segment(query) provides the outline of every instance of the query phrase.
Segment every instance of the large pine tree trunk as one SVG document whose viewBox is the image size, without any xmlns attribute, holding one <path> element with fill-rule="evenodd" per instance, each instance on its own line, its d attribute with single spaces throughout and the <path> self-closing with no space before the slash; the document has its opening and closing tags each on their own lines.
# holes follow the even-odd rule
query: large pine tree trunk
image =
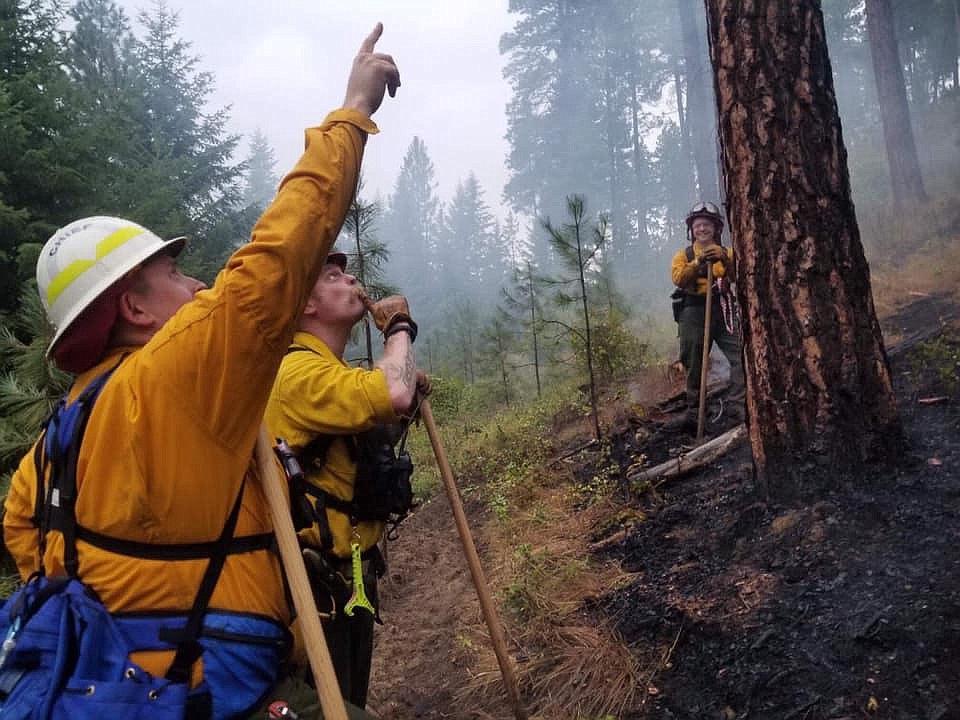
<svg viewBox="0 0 960 720">
<path fill-rule="evenodd" d="M 922 179 L 910 118 L 902 67 L 899 55 L 890 0 L 866 0 L 865 7 L 872 59 L 878 94 L 878 99 L 890 174 L 891 187 L 895 209 L 901 209 L 912 203 L 923 202 L 927 199 Z"/>
<path fill-rule="evenodd" d="M 758 477 L 771 491 L 792 493 L 817 476 L 828 479 L 835 472 L 856 472 L 865 460 L 883 457 L 898 444 L 899 426 L 883 342 L 872 299 L 869 274 L 851 199 L 848 171 L 819 1 L 815 0 L 706 0 L 731 230 L 738 261 L 736 277 L 741 308 L 751 441 Z"/>
</svg>

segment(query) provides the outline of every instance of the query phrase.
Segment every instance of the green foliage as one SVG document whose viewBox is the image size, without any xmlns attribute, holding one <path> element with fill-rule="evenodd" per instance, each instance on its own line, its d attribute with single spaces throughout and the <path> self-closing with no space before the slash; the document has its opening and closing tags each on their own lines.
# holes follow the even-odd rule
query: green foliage
<svg viewBox="0 0 960 720">
<path fill-rule="evenodd" d="M 591 504 L 602 498 L 607 497 L 621 477 L 620 463 L 613 457 L 611 445 L 605 440 L 601 443 L 599 451 L 593 464 L 594 472 L 590 479 L 584 482 L 579 482 L 573 490 L 580 504 Z"/>
<path fill-rule="evenodd" d="M 515 621 L 522 622 L 541 615 L 544 609 L 542 601 L 542 585 L 551 566 L 545 552 L 535 552 L 528 543 L 522 543 L 515 548 L 512 560 L 514 566 L 511 574 L 514 579 L 503 591 L 503 605 L 514 617 Z"/>
<path fill-rule="evenodd" d="M 86 198 L 90 192 L 80 170 L 83 152 L 77 127 L 77 114 L 73 101 L 76 96 L 62 67 L 63 54 L 62 35 L 58 28 L 64 14 L 54 2 L 17 0 L 0 4 L 0 117 L 0 234 L 0 311 L 12 309 L 20 293 L 19 282 L 28 277 L 18 274 L 18 248 L 25 243 L 42 243 L 67 217 L 64 198 Z"/>
<path fill-rule="evenodd" d="M 609 311 L 613 308 L 613 290 L 609 272 L 603 273 L 605 264 L 599 256 L 608 239 L 607 218 L 602 213 L 595 222 L 589 222 L 585 199 L 577 194 L 567 197 L 568 222 L 556 228 L 548 218 L 541 219 L 541 224 L 548 236 L 549 241 L 567 275 L 559 277 L 543 278 L 543 282 L 552 286 L 554 303 L 560 308 L 577 307 L 578 318 L 574 326 L 557 319 L 550 320 L 565 329 L 572 342 L 581 342 L 583 347 L 596 440 L 601 440 L 596 397 L 597 376 L 593 361 L 594 349 L 590 316 L 595 313 L 591 289 L 598 289 L 607 296 Z"/>
<path fill-rule="evenodd" d="M 116 214 L 140 222 L 161 235 L 186 234 L 193 239 L 184 258 L 184 269 L 210 282 L 228 255 L 247 235 L 252 221 L 239 204 L 240 166 L 231 159 L 238 138 L 225 132 L 227 111 L 206 109 L 214 78 L 200 69 L 188 43 L 177 37 L 178 17 L 161 1 L 140 16 L 146 30 L 142 40 L 134 36 L 125 13 L 111 0 L 78 0 L 70 11 L 70 31 L 60 4 L 52 0 L 17 0 L 0 4 L 0 169 L 0 312 L 7 310 L 1 325 L 0 473 L 7 472 L 34 440 L 40 422 L 70 383 L 70 377 L 52 368 L 43 357 L 50 334 L 31 279 L 41 246 L 58 227 L 87 214 Z"/>
<path fill-rule="evenodd" d="M 430 298 L 427 284 L 419 281 L 435 262 L 434 251 L 440 224 L 440 207 L 433 163 L 429 156 L 426 145 L 420 137 L 414 137 L 406 153 L 392 193 L 387 203 L 386 224 L 389 229 L 389 244 L 395 254 L 388 277 L 408 299 L 412 311 L 423 328 L 438 328 L 440 317 L 435 298 Z"/>
<path fill-rule="evenodd" d="M 279 184 L 279 179 L 276 174 L 276 160 L 275 153 L 261 129 L 257 127 L 250 139 L 246 163 L 246 170 L 242 201 L 244 206 L 256 208 L 258 214 L 263 212 L 273 199 L 276 194 Z"/>
<path fill-rule="evenodd" d="M 578 404 L 578 396 L 570 389 L 565 391 L 560 387 L 555 387 L 550 397 L 502 411 L 482 424 L 477 431 L 462 438 L 457 449 L 457 458 L 474 474 L 485 481 L 481 492 L 499 519 L 504 520 L 518 505 L 523 505 L 531 485 L 536 483 L 540 469 L 555 450 L 551 440 L 554 417 L 563 410 L 568 410 Z"/>
<path fill-rule="evenodd" d="M 51 334 L 37 293 L 31 282 L 24 293 L 18 313 L 0 325 L 0 361 L 5 369 L 0 376 L 0 474 L 10 472 L 29 449 L 38 434 L 42 422 L 50 413 L 54 405 L 70 386 L 72 380 L 69 375 L 58 370 L 46 361 L 45 353 Z"/>
<path fill-rule="evenodd" d="M 364 183 L 361 177 L 356 194 L 345 219 L 340 235 L 338 248 L 349 256 L 349 266 L 348 271 L 355 275 L 370 297 L 376 300 L 398 292 L 398 288 L 386 280 L 386 268 L 392 254 L 387 245 L 379 240 L 377 236 L 379 223 L 383 210 L 380 201 L 364 199 L 361 195 L 364 188 Z"/>
<path fill-rule="evenodd" d="M 397 288 L 386 281 L 385 276 L 386 265 L 392 253 L 386 245 L 377 239 L 377 229 L 382 210 L 379 201 L 370 201 L 361 197 L 364 183 L 361 177 L 353 200 L 347 213 L 339 238 L 340 245 L 336 249 L 348 255 L 348 272 L 354 275 L 365 290 L 368 296 L 375 301 L 399 292 Z M 373 328 L 369 317 L 364 316 L 362 324 L 355 326 L 351 341 L 364 347 L 364 357 L 368 367 L 372 367 L 374 361 Z"/>
<path fill-rule="evenodd" d="M 521 266 L 514 269 L 510 284 L 502 290 L 502 304 L 496 311 L 504 328 L 514 335 L 516 346 L 527 345 L 520 353 L 529 359 L 527 364 L 532 370 L 536 388 L 536 397 L 541 397 L 541 344 L 543 312 L 539 300 L 539 290 L 532 263 L 528 260 Z M 522 335 L 527 335 L 527 340 L 520 339 Z"/>
<path fill-rule="evenodd" d="M 911 366 L 915 374 L 931 377 L 943 392 L 950 395 L 956 395 L 960 389 L 960 340 L 944 336 L 940 336 L 932 340 L 922 343 L 912 350 L 910 354 Z"/>
<path fill-rule="evenodd" d="M 592 327 L 593 366 L 600 381 L 608 382 L 634 371 L 646 364 L 647 347 L 628 327 L 623 316 L 618 311 L 597 320 Z M 586 370 L 586 346 L 579 336 L 575 335 L 570 338 L 578 366 Z"/>
<path fill-rule="evenodd" d="M 477 392 L 476 388 L 455 376 L 436 375 L 431 377 L 432 391 L 429 399 L 435 416 L 438 422 L 451 421 L 458 418 L 468 424 L 472 424 L 476 415 L 490 409 L 481 394 Z"/>
<path fill-rule="evenodd" d="M 430 402 L 445 451 L 461 490 L 479 495 L 499 520 L 506 520 L 517 506 L 525 503 L 545 461 L 555 451 L 551 439 L 553 420 L 559 414 L 579 413 L 579 394 L 572 385 L 555 385 L 549 397 L 503 410 L 489 408 L 489 397 L 477 392 L 478 388 L 448 377 L 435 377 Z M 411 430 L 408 445 L 416 468 L 413 479 L 415 492 L 419 498 L 428 498 L 440 487 L 440 477 L 426 433 Z"/>
</svg>

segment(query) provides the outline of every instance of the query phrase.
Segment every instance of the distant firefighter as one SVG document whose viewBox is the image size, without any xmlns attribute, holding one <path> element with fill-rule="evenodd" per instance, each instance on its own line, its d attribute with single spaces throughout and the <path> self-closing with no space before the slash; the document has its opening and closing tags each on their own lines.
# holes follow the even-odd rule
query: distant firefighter
<svg viewBox="0 0 960 720">
<path fill-rule="evenodd" d="M 745 387 L 740 342 L 735 322 L 735 316 L 729 278 L 734 268 L 734 254 L 732 248 L 725 248 L 719 243 L 724 222 L 719 209 L 713 202 L 700 202 L 693 206 L 685 220 L 688 231 L 689 246 L 675 254 L 671 266 L 672 281 L 678 289 L 674 292 L 675 316 L 679 326 L 680 358 L 686 372 L 686 414 L 684 420 L 684 428 L 696 431 L 705 333 L 706 300 L 708 295 L 707 264 L 712 263 L 713 287 L 709 288 L 711 301 L 711 316 L 710 341 L 718 346 L 730 364 L 730 384 L 725 412 L 728 418 L 740 423 L 744 417 Z"/>
</svg>

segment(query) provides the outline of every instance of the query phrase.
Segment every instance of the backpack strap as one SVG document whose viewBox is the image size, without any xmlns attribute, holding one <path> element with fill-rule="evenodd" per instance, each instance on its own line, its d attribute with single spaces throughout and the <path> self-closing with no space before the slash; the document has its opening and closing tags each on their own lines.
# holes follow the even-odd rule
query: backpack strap
<svg viewBox="0 0 960 720">
<path fill-rule="evenodd" d="M 202 647 L 198 642 L 207 608 L 228 554 L 272 547 L 272 532 L 235 539 L 233 535 L 241 506 L 246 480 L 244 475 L 237 495 L 219 538 L 215 541 L 206 543 L 155 545 L 113 538 L 82 527 L 76 521 L 75 506 L 77 497 L 76 472 L 82 439 L 95 402 L 106 383 L 127 356 L 123 355 L 116 365 L 93 380 L 83 391 L 72 406 L 63 399 L 46 424 L 33 459 L 37 468 L 37 497 L 34 514 L 39 517 L 41 545 L 41 572 L 46 533 L 51 529 L 59 529 L 64 538 L 64 565 L 69 577 L 78 579 L 78 558 L 76 542 L 80 539 L 109 551 L 131 556 L 162 560 L 181 560 L 210 558 L 184 627 L 180 629 L 161 628 L 158 639 L 177 644 L 174 660 L 165 676 L 173 682 L 189 683 L 192 665 L 202 653 Z M 51 464 L 51 480 L 49 489 L 43 489 L 46 464 Z M 76 415 L 63 412 L 67 407 L 76 407 Z M 61 430 L 70 436 L 65 446 Z M 60 425 L 72 423 L 72 428 Z"/>
<path fill-rule="evenodd" d="M 76 474 L 82 439 L 96 400 L 105 385 L 114 372 L 126 358 L 126 353 L 114 366 L 96 378 L 84 389 L 76 400 L 77 415 L 73 416 L 64 412 L 70 405 L 63 400 L 47 422 L 42 441 L 44 445 L 41 459 L 45 465 L 48 458 L 56 458 L 61 461 L 53 463 L 49 488 L 44 490 L 42 480 L 43 472 L 38 473 L 38 503 L 43 496 L 43 518 L 40 524 L 42 537 L 52 528 L 58 528 L 64 536 L 64 567 L 70 577 L 78 578 L 77 527 L 75 508 L 77 497 Z M 64 448 L 61 429 L 69 435 L 69 443 Z M 63 422 L 72 423 L 72 427 L 60 428 Z"/>
<path fill-rule="evenodd" d="M 125 540 L 108 536 L 78 525 L 76 531 L 77 539 L 114 554 L 160 561 L 184 561 L 208 558 L 219 549 L 219 541 L 173 544 L 148 543 Z M 227 554 L 240 554 L 262 550 L 273 549 L 275 537 L 272 532 L 230 538 L 227 547 Z"/>
<path fill-rule="evenodd" d="M 46 460 L 45 456 L 46 428 L 49 418 L 44 423 L 44 427 L 39 438 L 35 444 L 33 456 L 36 480 L 36 489 L 33 515 L 32 520 L 34 526 L 38 532 L 38 546 L 39 566 L 43 575 L 43 560 L 46 548 L 46 534 L 44 526 L 45 502 L 46 497 L 45 486 L 45 474 Z"/>
<path fill-rule="evenodd" d="M 45 424 L 44 432 L 34 451 L 34 459 L 37 475 L 37 490 L 34 521 L 39 529 L 39 547 L 41 568 L 46 545 L 46 534 L 52 529 L 60 530 L 64 537 L 64 566 L 71 578 L 78 576 L 78 556 L 76 542 L 80 540 L 112 553 L 153 560 L 170 561 L 193 560 L 212 557 L 219 549 L 219 540 L 202 543 L 164 544 L 146 543 L 111 537 L 84 527 L 76 521 L 75 509 L 76 495 L 76 471 L 83 435 L 97 397 L 109 378 L 119 366 L 119 362 L 115 366 L 93 380 L 77 399 L 77 415 L 66 419 L 62 412 L 69 406 L 63 399 Z M 227 550 L 228 554 L 237 554 L 272 548 L 275 544 L 272 532 L 230 539 Z M 45 469 L 52 457 L 61 461 L 52 463 L 50 488 L 44 489 Z M 61 430 L 70 433 L 69 443 L 64 446 L 64 438 L 60 437 Z M 73 428 L 59 427 L 63 422 L 73 422 Z"/>
<path fill-rule="evenodd" d="M 348 450 L 353 458 L 356 451 L 355 443 L 351 444 L 352 437 L 322 434 L 318 434 L 295 455 L 303 471 L 311 470 L 315 471 L 320 469 L 324 466 L 329 449 L 336 437 L 342 437 L 347 444 Z M 328 506 L 336 510 L 343 512 L 336 504 L 345 502 L 306 482 L 303 489 L 305 493 L 314 499 L 315 516 L 322 547 L 330 550 L 333 546 L 333 538 L 326 512 Z M 286 350 L 285 355 L 300 352 L 307 352 L 318 354 L 310 348 L 299 345 L 292 345 Z"/>
<path fill-rule="evenodd" d="M 215 544 L 215 550 L 211 555 L 185 626 L 181 629 L 161 628 L 158 634 L 160 640 L 178 644 L 173 662 L 165 675 L 167 679 L 177 683 L 189 683 L 191 676 L 191 668 L 204 650 L 198 641 L 202 630 L 204 617 L 214 590 L 223 568 L 241 507 L 246 480 L 244 474 L 237 496 L 220 535 Z"/>
</svg>

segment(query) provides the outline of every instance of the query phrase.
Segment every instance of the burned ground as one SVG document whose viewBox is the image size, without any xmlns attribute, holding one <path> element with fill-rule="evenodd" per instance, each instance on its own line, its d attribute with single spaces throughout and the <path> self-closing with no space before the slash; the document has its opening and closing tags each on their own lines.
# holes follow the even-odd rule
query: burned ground
<svg viewBox="0 0 960 720">
<path fill-rule="evenodd" d="M 890 352 L 907 450 L 895 465 L 875 468 L 870 481 L 842 482 L 810 501 L 776 505 L 754 487 L 748 446 L 742 445 L 708 467 L 637 494 L 624 482 L 617 495 L 619 507 L 634 510 L 629 527 L 604 522 L 587 541 L 595 548 L 595 562 L 618 563 L 626 578 L 607 592 L 583 600 L 581 614 L 612 625 L 644 668 L 638 693 L 617 718 L 826 719 L 877 717 L 904 720 L 947 720 L 960 717 L 960 479 L 960 379 L 948 361 L 960 354 L 956 325 L 933 305 L 919 311 L 915 306 L 886 324 L 887 335 L 912 349 Z M 478 626 L 477 605 L 444 499 L 439 498 L 416 514 L 390 559 L 400 575 L 387 591 L 386 627 L 379 634 L 371 706 L 385 718 L 510 718 L 504 702 L 464 702 L 462 688 L 475 680 L 479 671 L 469 629 Z M 612 453 L 624 469 L 643 455 L 648 466 L 692 441 L 662 424 L 663 416 L 642 408 L 622 414 Z M 930 345 L 947 363 L 926 363 L 916 354 Z M 590 476 L 590 453 L 584 453 L 572 479 Z M 484 518 L 473 514 L 474 528 L 483 546 Z M 544 699 L 527 694 L 525 700 L 533 712 Z M 517 653 L 521 673 L 529 650 Z"/>
</svg>

